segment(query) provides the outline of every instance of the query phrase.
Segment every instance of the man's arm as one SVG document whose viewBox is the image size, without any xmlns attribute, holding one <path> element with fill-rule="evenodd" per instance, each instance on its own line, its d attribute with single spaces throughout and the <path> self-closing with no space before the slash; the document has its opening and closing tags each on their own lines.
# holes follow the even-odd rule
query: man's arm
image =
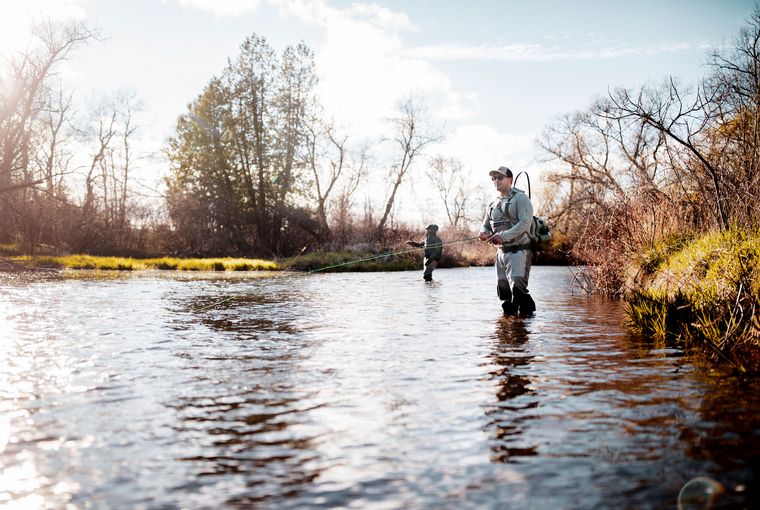
<svg viewBox="0 0 760 510">
<path fill-rule="evenodd" d="M 492 205 L 491 203 L 485 210 L 484 218 L 479 235 L 479 238 L 482 242 L 487 240 L 494 234 L 491 228 L 490 217 L 490 213 Z"/>
</svg>

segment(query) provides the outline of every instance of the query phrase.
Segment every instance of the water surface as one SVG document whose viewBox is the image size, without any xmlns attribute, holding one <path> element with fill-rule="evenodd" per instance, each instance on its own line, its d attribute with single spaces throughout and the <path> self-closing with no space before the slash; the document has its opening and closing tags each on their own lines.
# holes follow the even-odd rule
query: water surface
<svg viewBox="0 0 760 510">
<path fill-rule="evenodd" d="M 0 504 L 21 508 L 72 507 L 119 508 L 548 508 L 676 508 L 679 492 L 691 479 L 708 476 L 713 485 L 690 484 L 699 496 L 723 486 L 713 508 L 753 508 L 760 464 L 760 398 L 754 384 L 713 372 L 674 349 L 655 345 L 625 333 L 622 303 L 573 293 L 569 268 L 534 267 L 530 287 L 539 311 L 531 318 L 502 317 L 492 268 L 438 269 L 433 284 L 424 284 L 419 272 L 318 274 L 273 279 L 271 275 L 161 272 L 115 273 L 84 272 L 36 276 L 3 275 L 0 286 Z"/>
</svg>

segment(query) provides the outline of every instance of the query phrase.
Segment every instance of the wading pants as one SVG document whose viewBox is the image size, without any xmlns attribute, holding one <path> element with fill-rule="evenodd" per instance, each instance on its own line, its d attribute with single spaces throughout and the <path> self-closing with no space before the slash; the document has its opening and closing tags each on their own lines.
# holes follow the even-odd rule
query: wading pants
<svg viewBox="0 0 760 510">
<path fill-rule="evenodd" d="M 425 281 L 432 281 L 432 274 L 433 270 L 437 267 L 438 261 L 434 259 L 426 259 L 424 265 L 424 272 L 423 277 Z"/>
<path fill-rule="evenodd" d="M 497 287 L 497 293 L 505 313 L 511 314 L 518 313 L 525 315 L 532 314 L 535 310 L 535 303 L 529 293 L 528 288 L 528 283 L 533 254 L 531 249 L 522 249 L 511 253 L 498 248 L 496 257 Z"/>
</svg>

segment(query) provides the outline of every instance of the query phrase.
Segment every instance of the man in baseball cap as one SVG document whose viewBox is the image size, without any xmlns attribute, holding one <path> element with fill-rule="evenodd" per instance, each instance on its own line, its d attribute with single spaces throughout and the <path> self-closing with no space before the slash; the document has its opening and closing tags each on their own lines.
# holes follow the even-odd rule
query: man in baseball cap
<svg viewBox="0 0 760 510">
<path fill-rule="evenodd" d="M 502 303 L 505 314 L 531 315 L 535 310 L 535 303 L 528 290 L 528 279 L 533 256 L 532 245 L 528 234 L 533 216 L 533 207 L 529 197 L 521 190 L 513 187 L 513 173 L 507 166 L 501 166 L 488 172 L 499 196 L 488 205 L 479 237 L 481 241 L 487 241 L 497 246 L 495 266 L 497 273 L 497 294 Z"/>
</svg>

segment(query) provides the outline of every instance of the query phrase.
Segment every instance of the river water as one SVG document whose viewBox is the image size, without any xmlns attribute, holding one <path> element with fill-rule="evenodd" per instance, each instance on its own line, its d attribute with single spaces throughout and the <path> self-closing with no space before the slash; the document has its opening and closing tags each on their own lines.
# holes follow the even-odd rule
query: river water
<svg viewBox="0 0 760 510">
<path fill-rule="evenodd" d="M 131 273 L 72 272 L 59 275 L 0 275 L 0 504 L 12 508 L 337 508 L 516 509 L 680 508 L 709 508 L 754 508 L 760 470 L 760 394 L 755 383 L 716 373 L 679 351 L 625 333 L 622 303 L 574 292 L 569 267 L 534 267 L 530 287 L 539 311 L 531 318 L 502 317 L 492 268 L 438 269 L 433 284 L 423 283 L 420 272 L 319 274 L 273 278 L 270 274 L 141 272 Z"/>
</svg>

